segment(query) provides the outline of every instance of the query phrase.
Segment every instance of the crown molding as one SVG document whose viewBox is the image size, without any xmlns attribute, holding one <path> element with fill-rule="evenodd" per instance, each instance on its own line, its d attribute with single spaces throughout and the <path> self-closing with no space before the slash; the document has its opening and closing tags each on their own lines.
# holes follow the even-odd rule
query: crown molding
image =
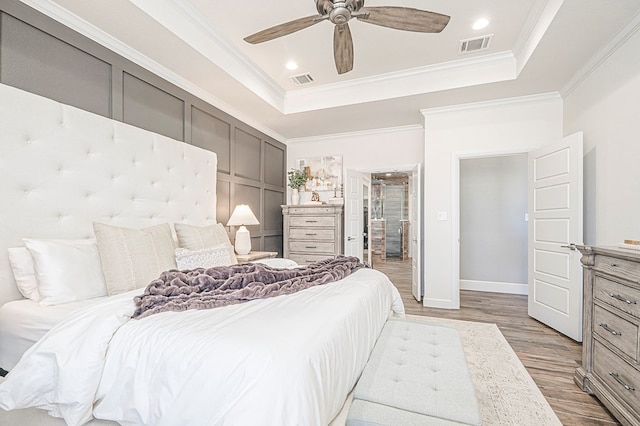
<svg viewBox="0 0 640 426">
<path fill-rule="evenodd" d="M 441 107 L 430 108 L 426 109 L 421 109 L 420 113 L 425 117 L 432 115 L 454 112 L 463 111 L 485 109 L 506 106 L 512 106 L 520 104 L 524 104 L 543 103 L 553 101 L 562 100 L 561 95 L 557 92 L 549 92 L 551 93 L 546 93 L 499 99 L 486 101 L 477 102 Z"/>
<path fill-rule="evenodd" d="M 19 0 L 23 3 L 42 13 L 69 28 L 88 38 L 121 56 L 157 75 L 167 81 L 243 122 L 268 136 L 280 141 L 286 140 L 286 138 L 253 118 L 243 113 L 196 85 L 184 78 L 103 31 L 97 27 L 67 10 L 51 0 Z"/>
<path fill-rule="evenodd" d="M 564 0 L 537 0 L 535 4 L 533 5 L 513 50 L 517 65 L 517 75 L 519 75 L 538 46 L 544 35 L 549 28 L 564 2 Z"/>
<path fill-rule="evenodd" d="M 397 133 L 413 131 L 422 131 L 424 130 L 422 125 L 409 125 L 405 126 L 401 126 L 368 130 L 362 131 L 340 133 L 308 137 L 288 139 L 285 143 L 288 145 L 292 144 L 316 142 L 348 137 L 356 137 L 377 135 L 391 133 Z"/>
<path fill-rule="evenodd" d="M 312 88 L 286 92 L 284 114 L 290 114 L 376 101 L 489 83 L 514 79 L 516 63 L 514 56 L 510 51 L 502 52 L 390 73 Z"/>
<path fill-rule="evenodd" d="M 211 62 L 242 84 L 276 109 L 282 110 L 285 91 L 273 80 L 250 60 L 247 56 L 234 46 L 222 35 L 216 31 L 187 0 L 128 0 L 134 5 L 201 54 Z"/>
<path fill-rule="evenodd" d="M 561 95 L 565 98 L 568 96 L 602 65 L 621 47 L 640 30 L 640 11 L 632 18 L 630 22 L 614 35 L 609 42 L 596 52 L 560 90 Z"/>
</svg>

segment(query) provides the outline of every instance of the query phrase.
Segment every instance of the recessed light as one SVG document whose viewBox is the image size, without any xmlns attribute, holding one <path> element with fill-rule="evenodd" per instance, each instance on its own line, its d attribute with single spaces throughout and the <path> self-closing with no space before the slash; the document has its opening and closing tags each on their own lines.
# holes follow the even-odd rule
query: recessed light
<svg viewBox="0 0 640 426">
<path fill-rule="evenodd" d="M 480 30 L 485 28 L 489 25 L 489 21 L 485 18 L 481 18 L 477 20 L 476 20 L 473 25 L 472 28 L 475 30 Z"/>
<path fill-rule="evenodd" d="M 286 68 L 289 70 L 294 70 L 298 69 L 298 64 L 294 61 L 289 61 L 288 63 L 287 61 Z"/>
</svg>

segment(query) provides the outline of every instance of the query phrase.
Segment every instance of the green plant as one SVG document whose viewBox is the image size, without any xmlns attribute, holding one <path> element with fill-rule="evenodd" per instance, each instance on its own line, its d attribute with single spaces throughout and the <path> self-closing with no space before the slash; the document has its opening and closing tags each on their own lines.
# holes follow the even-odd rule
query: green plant
<svg viewBox="0 0 640 426">
<path fill-rule="evenodd" d="M 294 189 L 298 189 L 303 186 L 304 186 L 307 180 L 307 176 L 304 171 L 295 169 L 291 169 L 288 173 L 288 179 L 289 183 L 288 186 Z"/>
</svg>

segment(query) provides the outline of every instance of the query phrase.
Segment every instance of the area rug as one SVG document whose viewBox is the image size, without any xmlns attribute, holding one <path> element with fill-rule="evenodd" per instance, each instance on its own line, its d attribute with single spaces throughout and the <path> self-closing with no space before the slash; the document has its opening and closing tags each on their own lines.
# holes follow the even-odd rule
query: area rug
<svg viewBox="0 0 640 426">
<path fill-rule="evenodd" d="M 523 426 L 562 425 L 562 424 L 517 356 L 495 324 L 472 322 L 408 315 L 408 317 L 434 324 L 440 324 L 454 327 L 459 331 L 480 407 L 484 425 L 514 425 Z"/>
</svg>

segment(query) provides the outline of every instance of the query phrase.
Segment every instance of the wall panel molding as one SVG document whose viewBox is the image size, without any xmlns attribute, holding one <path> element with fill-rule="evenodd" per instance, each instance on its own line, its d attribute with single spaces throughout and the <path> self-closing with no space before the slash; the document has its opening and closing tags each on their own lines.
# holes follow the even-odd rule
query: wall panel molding
<svg viewBox="0 0 640 426">
<path fill-rule="evenodd" d="M 113 51 L 17 0 L 0 0 L 0 82 L 120 121 L 125 122 L 216 152 L 219 158 L 217 220 L 225 225 L 235 205 L 244 202 L 250 204 L 261 223 L 251 228 L 253 249 L 282 252 L 282 227 L 276 230 L 276 225 L 282 221 L 278 203 L 284 204 L 286 199 L 285 144 L 263 133 Z M 47 51 L 43 52 L 30 46 L 46 46 Z M 236 230 L 229 229 L 231 237 Z"/>
</svg>

